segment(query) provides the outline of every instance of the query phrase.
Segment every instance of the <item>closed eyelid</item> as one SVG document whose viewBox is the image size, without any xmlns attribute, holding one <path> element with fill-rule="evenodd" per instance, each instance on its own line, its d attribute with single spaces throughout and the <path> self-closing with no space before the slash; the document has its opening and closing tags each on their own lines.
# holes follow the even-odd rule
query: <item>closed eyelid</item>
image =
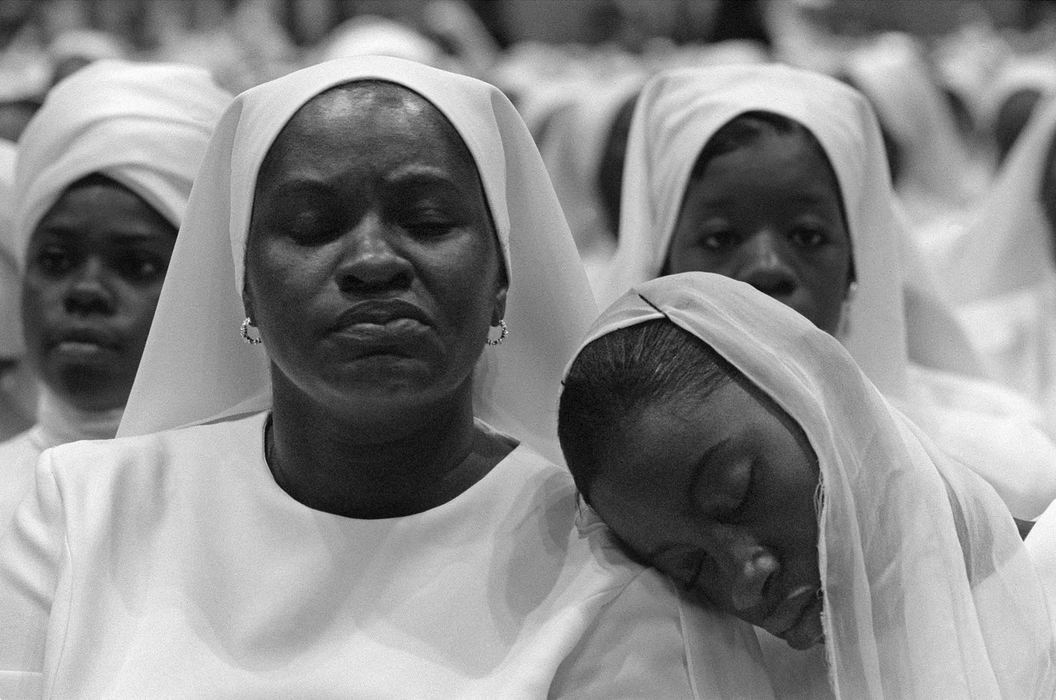
<svg viewBox="0 0 1056 700">
<path fill-rule="evenodd" d="M 754 464 L 747 455 L 734 455 L 732 448 L 737 445 L 732 438 L 727 438 L 712 446 L 703 455 L 690 487 L 691 502 L 703 515 L 720 517 L 733 511 L 740 506 L 748 489 Z"/>
</svg>

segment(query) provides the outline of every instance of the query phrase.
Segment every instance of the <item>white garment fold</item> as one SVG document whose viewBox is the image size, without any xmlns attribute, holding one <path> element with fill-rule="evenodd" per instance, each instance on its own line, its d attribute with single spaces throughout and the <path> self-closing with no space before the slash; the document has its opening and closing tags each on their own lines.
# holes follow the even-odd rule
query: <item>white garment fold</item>
<svg viewBox="0 0 1056 700">
<path fill-rule="evenodd" d="M 582 344 L 624 327 L 663 317 L 704 341 L 780 405 L 803 429 L 818 459 L 823 495 L 819 516 L 819 562 L 825 599 L 823 619 L 828 680 L 837 698 L 1051 698 L 1056 691 L 1056 642 L 1041 584 L 1007 510 L 989 485 L 952 462 L 909 420 L 887 401 L 836 340 L 779 302 L 738 281 L 707 273 L 694 272 L 664 277 L 636 286 L 601 314 Z M 800 682 L 826 670 L 814 655 L 789 652 L 781 657 L 784 664 L 805 665 L 794 680 L 787 672 L 769 676 L 779 697 L 786 681 Z M 742 647 L 731 644 L 717 664 L 735 664 Z"/>
<path fill-rule="evenodd" d="M 731 66 L 662 72 L 647 83 L 639 96 L 630 134 L 623 183 L 619 240 L 603 299 L 611 299 L 636 284 L 657 276 L 662 268 L 696 157 L 715 132 L 733 118 L 750 110 L 770 111 L 793 119 L 812 131 L 833 166 L 842 194 L 857 284 L 840 340 L 873 383 L 923 427 L 928 426 L 936 443 L 997 487 L 1018 518 L 1034 519 L 1056 495 L 1056 444 L 1044 433 L 1038 411 L 1012 392 L 984 378 L 956 315 L 938 294 L 937 287 L 922 264 L 893 197 L 879 128 L 869 103 L 860 92 L 827 76 L 782 66 Z"/>
</svg>

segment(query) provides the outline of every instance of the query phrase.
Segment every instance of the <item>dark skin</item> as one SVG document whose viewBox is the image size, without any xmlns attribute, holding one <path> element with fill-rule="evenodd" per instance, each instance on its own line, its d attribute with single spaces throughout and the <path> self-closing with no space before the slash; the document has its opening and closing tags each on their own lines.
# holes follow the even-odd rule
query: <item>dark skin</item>
<svg viewBox="0 0 1056 700">
<path fill-rule="evenodd" d="M 148 334 L 177 235 L 176 227 L 131 190 L 103 176 L 93 175 L 70 186 L 39 221 L 30 239 L 22 291 L 22 314 L 27 353 L 26 359 L 42 382 L 68 403 L 88 412 L 121 408 L 127 401 Z"/>
<path fill-rule="evenodd" d="M 480 179 L 468 150 L 446 119 L 423 98 L 399 86 L 359 83 L 326 91 L 303 106 L 278 136 L 262 166 L 256 187 L 246 255 L 245 309 L 258 327 L 271 361 L 273 411 L 266 437 L 266 454 L 277 483 L 295 499 L 312 508 L 349 517 L 384 518 L 420 513 L 454 499 L 486 475 L 515 445 L 474 425 L 471 376 L 490 329 L 505 311 L 506 278 Z"/>
</svg>

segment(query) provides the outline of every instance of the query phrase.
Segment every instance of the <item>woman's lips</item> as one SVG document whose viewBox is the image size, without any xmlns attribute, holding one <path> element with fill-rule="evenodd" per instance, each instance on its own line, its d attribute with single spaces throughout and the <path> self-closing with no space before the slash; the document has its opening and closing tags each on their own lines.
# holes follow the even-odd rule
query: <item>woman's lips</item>
<svg viewBox="0 0 1056 700">
<path fill-rule="evenodd" d="M 814 603 L 820 603 L 817 587 L 812 585 L 802 585 L 792 590 L 759 625 L 777 637 L 785 638 L 787 634 L 801 622 L 805 612 L 812 607 Z"/>
<path fill-rule="evenodd" d="M 72 357 L 85 358 L 93 357 L 118 350 L 121 346 L 115 333 L 103 329 L 82 327 L 80 328 L 68 328 L 55 331 L 49 334 L 48 347 L 53 352 Z"/>
</svg>

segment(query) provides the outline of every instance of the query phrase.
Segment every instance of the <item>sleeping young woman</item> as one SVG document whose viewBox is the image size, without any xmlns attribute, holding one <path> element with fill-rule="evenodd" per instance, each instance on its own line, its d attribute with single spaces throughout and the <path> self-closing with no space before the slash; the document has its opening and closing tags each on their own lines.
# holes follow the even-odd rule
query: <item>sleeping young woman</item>
<svg viewBox="0 0 1056 700">
<path fill-rule="evenodd" d="M 660 569 L 684 589 L 685 616 L 691 628 L 707 629 L 729 615 L 766 630 L 759 641 L 780 637 L 795 651 L 763 656 L 754 636 L 733 637 L 710 655 L 714 674 L 752 672 L 778 696 L 900 697 L 1051 697 L 1056 687 L 1056 648 L 1040 584 L 1002 501 L 982 479 L 955 464 L 880 394 L 837 340 L 793 310 L 747 284 L 714 274 L 694 272 L 659 278 L 633 288 L 600 315 L 567 372 L 560 402 L 559 433 L 564 454 L 585 503 L 580 518 L 603 520 L 637 558 Z"/>
</svg>

